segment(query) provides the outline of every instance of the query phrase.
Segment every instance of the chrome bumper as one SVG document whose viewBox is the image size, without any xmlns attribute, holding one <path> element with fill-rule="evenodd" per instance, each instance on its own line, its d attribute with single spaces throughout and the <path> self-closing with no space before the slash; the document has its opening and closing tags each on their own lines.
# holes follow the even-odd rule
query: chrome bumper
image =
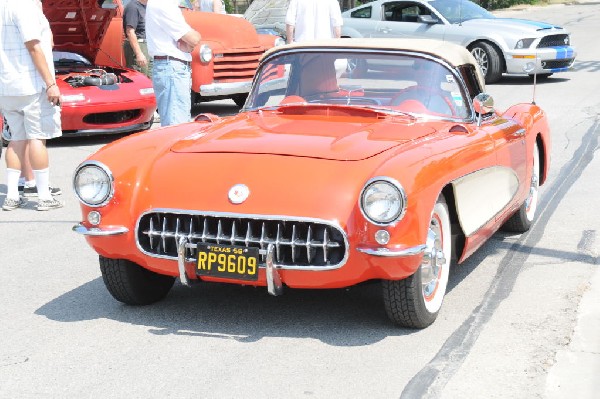
<svg viewBox="0 0 600 399">
<path fill-rule="evenodd" d="M 252 81 L 248 81 L 246 82 L 218 83 L 214 83 L 206 85 L 201 85 L 199 89 L 200 96 L 207 97 L 226 96 L 238 94 L 244 94 L 249 93 L 251 87 Z"/>
<path fill-rule="evenodd" d="M 266 254 L 266 271 L 267 289 L 269 293 L 274 296 L 282 295 L 283 287 L 281 278 L 277 270 L 279 267 L 274 263 L 273 258 L 274 248 L 273 244 L 269 244 L 267 250 L 260 250 L 260 254 Z M 194 249 L 198 246 L 192 243 L 188 243 L 187 237 L 181 237 L 178 242 L 178 246 L 177 250 L 178 254 L 178 270 L 181 283 L 186 286 L 191 286 L 191 282 L 187 275 L 185 265 L 188 260 L 186 257 L 186 249 Z"/>
<path fill-rule="evenodd" d="M 358 251 L 366 254 L 374 256 L 387 257 L 406 257 L 418 255 L 424 253 L 428 246 L 424 244 L 413 247 L 397 250 L 391 250 L 387 248 L 357 248 Z"/>
<path fill-rule="evenodd" d="M 111 236 L 124 234 L 130 231 L 128 228 L 123 226 L 104 226 L 100 228 L 87 228 L 81 224 L 78 224 L 72 227 L 73 232 L 87 236 Z"/>
</svg>

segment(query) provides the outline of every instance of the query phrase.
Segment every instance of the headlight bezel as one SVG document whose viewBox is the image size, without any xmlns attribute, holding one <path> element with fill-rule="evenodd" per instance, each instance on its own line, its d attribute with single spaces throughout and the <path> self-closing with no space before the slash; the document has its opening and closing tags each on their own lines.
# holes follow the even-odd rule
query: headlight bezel
<svg viewBox="0 0 600 399">
<path fill-rule="evenodd" d="M 87 161 L 78 166 L 73 176 L 73 189 L 79 201 L 86 206 L 93 208 L 97 208 L 105 206 L 114 196 L 114 178 L 109 168 L 101 162 L 95 161 Z M 82 172 L 89 168 L 93 168 L 98 171 L 101 171 L 104 175 L 102 184 L 106 186 L 106 193 L 102 195 L 100 199 L 92 201 L 88 198 L 84 198 L 82 195 L 81 190 L 82 185 L 78 183 L 78 179 L 81 175 Z"/>
<path fill-rule="evenodd" d="M 378 226 L 386 226 L 393 225 L 402 219 L 406 213 L 407 203 L 407 198 L 406 193 L 402 185 L 395 179 L 385 176 L 378 176 L 370 179 L 365 183 L 359 197 L 359 208 L 363 216 L 371 223 Z M 377 219 L 369 212 L 368 205 L 366 202 L 366 196 L 369 195 L 369 190 L 377 184 L 383 184 L 395 189 L 397 196 L 396 200 L 400 202 L 397 212 L 390 216 L 384 219 Z"/>
<path fill-rule="evenodd" d="M 514 48 L 519 50 L 524 49 L 529 49 L 534 41 L 535 41 L 535 38 L 525 38 L 517 41 Z"/>
<path fill-rule="evenodd" d="M 281 36 L 277 36 L 274 41 L 274 47 L 277 47 L 282 46 L 286 44 L 286 40 L 282 37 Z"/>
<path fill-rule="evenodd" d="M 199 50 L 198 54 L 201 62 L 207 64 L 211 62 L 214 56 L 212 48 L 208 45 L 206 44 L 202 44 L 199 49 Z"/>
</svg>

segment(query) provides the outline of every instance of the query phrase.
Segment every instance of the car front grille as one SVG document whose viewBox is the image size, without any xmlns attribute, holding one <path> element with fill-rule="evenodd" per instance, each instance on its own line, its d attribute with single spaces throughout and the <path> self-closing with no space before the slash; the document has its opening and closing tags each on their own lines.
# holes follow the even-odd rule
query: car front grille
<svg viewBox="0 0 600 399">
<path fill-rule="evenodd" d="M 551 35 L 543 37 L 537 47 L 538 48 L 543 48 L 569 45 L 570 41 L 568 34 L 559 34 L 557 35 Z"/>
<path fill-rule="evenodd" d="M 192 213 L 183 211 L 157 210 L 143 214 L 140 218 L 136 229 L 138 247 L 147 255 L 164 258 L 177 259 L 177 249 L 180 238 L 187 238 L 188 244 L 207 243 L 257 248 L 261 249 L 259 262 L 264 266 L 266 257 L 266 250 L 269 244 L 273 244 L 275 263 L 285 269 L 314 269 L 325 270 L 339 268 L 346 262 L 348 246 L 345 233 L 338 225 L 321 220 L 248 215 Z M 196 255 L 195 248 L 187 246 L 186 259 L 193 260 Z"/>
<path fill-rule="evenodd" d="M 573 59 L 566 59 L 564 60 L 557 60 L 543 61 L 542 64 L 542 68 L 545 69 L 551 69 L 566 68 L 570 67 L 573 62 Z"/>
<path fill-rule="evenodd" d="M 90 124 L 99 124 L 97 125 L 108 124 L 121 123 L 131 121 L 139 118 L 142 112 L 141 109 L 136 109 L 132 110 L 126 110 L 113 112 L 97 113 L 88 114 L 83 117 L 83 122 Z"/>
<path fill-rule="evenodd" d="M 259 60 L 266 49 L 258 47 L 251 49 L 245 49 L 243 52 L 238 50 L 225 50 L 221 53 L 215 55 L 213 59 L 214 67 L 214 80 L 218 82 L 230 82 L 247 81 L 252 80 L 257 69 Z"/>
</svg>

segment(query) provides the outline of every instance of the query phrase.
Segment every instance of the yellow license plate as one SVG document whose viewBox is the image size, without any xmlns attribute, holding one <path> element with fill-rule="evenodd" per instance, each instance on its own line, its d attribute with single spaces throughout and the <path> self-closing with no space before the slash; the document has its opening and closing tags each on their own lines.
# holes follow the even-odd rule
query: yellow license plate
<svg viewBox="0 0 600 399">
<path fill-rule="evenodd" d="M 200 276 L 209 276 L 254 281 L 258 279 L 258 265 L 259 249 L 236 246 L 230 246 L 217 244 L 197 243 L 197 255 L 196 274 Z"/>
</svg>

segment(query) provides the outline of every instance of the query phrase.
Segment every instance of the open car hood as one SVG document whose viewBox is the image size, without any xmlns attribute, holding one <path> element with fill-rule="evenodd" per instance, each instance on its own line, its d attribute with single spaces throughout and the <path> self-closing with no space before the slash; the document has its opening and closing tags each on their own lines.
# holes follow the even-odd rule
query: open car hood
<svg viewBox="0 0 600 399">
<path fill-rule="evenodd" d="M 207 129 L 191 135 L 175 144 L 171 150 L 178 153 L 230 153 L 253 154 L 270 154 L 345 161 L 354 161 L 369 158 L 411 140 L 417 139 L 435 132 L 433 128 L 420 124 L 406 124 L 406 120 L 397 122 L 370 117 L 330 117 L 325 120 L 323 117 L 298 116 L 273 113 L 256 113 L 250 112 L 232 119 L 213 125 Z"/>
<path fill-rule="evenodd" d="M 73 52 L 82 55 L 92 62 L 95 58 L 105 33 L 111 20 L 117 12 L 117 4 L 112 0 L 43 0 L 43 11 L 50 24 L 53 35 L 54 45 L 54 50 Z"/>
</svg>

